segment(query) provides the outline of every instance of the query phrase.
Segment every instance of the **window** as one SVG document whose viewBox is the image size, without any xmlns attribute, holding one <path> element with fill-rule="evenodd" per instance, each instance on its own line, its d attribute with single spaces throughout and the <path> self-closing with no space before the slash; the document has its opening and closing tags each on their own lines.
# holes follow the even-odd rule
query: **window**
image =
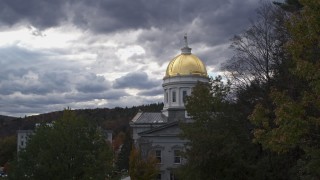
<svg viewBox="0 0 320 180">
<path fill-rule="evenodd" d="M 165 102 L 168 103 L 168 92 L 166 90 L 165 98 Z"/>
<path fill-rule="evenodd" d="M 142 149 L 141 152 L 141 156 L 143 157 L 147 157 L 147 153 L 146 150 Z M 122 149 L 121 147 L 120 149 Z"/>
<path fill-rule="evenodd" d="M 185 89 L 182 93 L 183 104 L 184 103 L 186 102 L 187 92 Z"/>
<path fill-rule="evenodd" d="M 170 180 L 178 180 L 178 179 L 172 171 L 170 174 Z"/>
<path fill-rule="evenodd" d="M 156 178 L 156 180 L 161 180 L 161 174 L 158 174 Z"/>
<path fill-rule="evenodd" d="M 181 154 L 180 150 L 174 150 L 174 163 L 176 164 L 180 164 L 181 162 Z"/>
<path fill-rule="evenodd" d="M 155 150 L 155 155 L 158 161 L 158 163 L 161 163 L 161 150 Z"/>
<path fill-rule="evenodd" d="M 176 102 L 176 91 L 172 91 L 172 102 Z"/>
<path fill-rule="evenodd" d="M 24 141 L 21 141 L 20 144 L 22 147 L 24 145 Z"/>
</svg>

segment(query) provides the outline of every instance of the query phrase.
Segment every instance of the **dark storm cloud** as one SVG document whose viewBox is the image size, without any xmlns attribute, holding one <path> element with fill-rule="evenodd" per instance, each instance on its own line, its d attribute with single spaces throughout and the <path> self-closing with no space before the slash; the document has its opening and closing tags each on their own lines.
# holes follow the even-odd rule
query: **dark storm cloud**
<svg viewBox="0 0 320 180">
<path fill-rule="evenodd" d="M 59 25 L 62 21 L 66 20 L 65 17 L 65 0 L 40 0 L 42 1 L 36 0 L 30 0 L 26 1 L 22 0 L 0 0 L 0 20 L 1 24 L 11 26 L 17 23 L 25 21 L 29 22 L 33 25 L 39 28 L 45 28 Z"/>
<path fill-rule="evenodd" d="M 123 96 L 127 96 L 128 94 L 123 90 L 114 91 L 116 90 L 109 90 L 111 91 L 107 91 L 100 93 L 69 93 L 64 96 L 68 103 L 75 102 L 85 102 L 90 101 L 96 99 L 103 99 L 112 100 L 116 100 Z"/>
<path fill-rule="evenodd" d="M 162 81 L 151 79 L 149 79 L 147 74 L 144 72 L 131 72 L 133 73 L 129 73 L 124 76 L 117 79 L 115 79 L 113 86 L 115 88 L 128 88 L 145 89 L 152 88 L 157 86 L 162 83 L 160 82 Z"/>
<path fill-rule="evenodd" d="M 22 106 L 35 107 L 39 107 L 49 105 L 62 104 L 66 103 L 66 101 L 64 97 L 58 94 L 52 94 L 44 96 L 42 95 L 28 95 L 30 96 L 14 95 L 6 96 L 3 101 L 2 103 L 8 103 L 3 105 L 10 107 L 12 104 L 10 103 L 14 102 L 13 108 L 15 106 Z"/>
<path fill-rule="evenodd" d="M 50 112 L 58 110 L 62 110 L 65 108 L 69 107 L 73 109 L 94 108 L 101 107 L 97 104 L 93 103 L 87 103 L 94 99 L 105 99 L 113 101 L 113 100 L 118 101 L 122 97 L 129 95 L 122 90 L 113 91 L 115 90 L 112 90 L 101 93 L 79 93 L 57 94 L 52 94 L 44 96 L 35 96 L 23 97 L 8 96 L 4 97 L 0 95 L 0 114 L 5 115 L 14 115 L 20 117 L 25 115 L 43 113 Z"/>
<path fill-rule="evenodd" d="M 143 90 L 138 93 L 139 96 L 153 96 L 162 95 L 163 93 L 163 89 L 159 84 L 159 87 L 154 88 L 147 90 Z"/>
<path fill-rule="evenodd" d="M 86 74 L 85 77 L 84 81 L 77 83 L 76 88 L 79 92 L 90 93 L 96 93 L 105 91 L 111 87 L 109 82 L 105 80 L 105 78 L 101 76 L 97 76 L 94 74 Z"/>
<path fill-rule="evenodd" d="M 231 54 L 231 50 L 227 47 L 229 47 L 229 44 L 224 44 L 226 45 L 211 47 L 207 49 L 209 50 L 203 51 L 199 50 L 195 52 L 198 57 L 204 62 L 205 66 L 216 66 L 220 65 L 220 63 L 225 61 L 227 57 L 231 55 L 228 54 Z"/>
<path fill-rule="evenodd" d="M 208 31 L 217 32 L 215 25 L 220 24 L 224 27 L 232 31 L 236 28 L 233 27 L 241 28 L 244 21 L 240 18 L 251 13 L 252 13 L 252 6 L 258 3 L 248 1 L 224 0 L 204 0 L 200 1 L 196 0 L 183 1 L 179 0 L 174 0 L 169 2 L 144 0 L 104 0 L 100 1 L 82 0 L 75 1 L 73 0 L 30 0 L 26 1 L 20 0 L 2 0 L 0 3 L 0 19 L 3 25 L 12 25 L 22 22 L 28 22 L 35 27 L 42 28 L 57 26 L 64 22 L 72 22 L 77 26 L 97 32 L 112 32 L 120 30 L 135 29 L 148 29 L 152 27 L 158 28 L 172 32 L 181 28 L 185 28 L 184 25 L 193 23 L 196 19 L 200 20 L 202 27 L 197 27 L 202 30 L 197 32 L 207 34 Z M 220 29 L 220 33 L 225 32 L 225 29 Z M 200 41 L 207 40 L 204 36 Z M 211 38 L 220 38 L 217 36 Z"/>
<path fill-rule="evenodd" d="M 139 0 L 134 1 L 122 0 L 108 0 L 106 1 L 101 1 L 98 5 L 98 9 L 97 13 L 100 18 L 96 18 L 93 22 L 86 21 L 89 19 L 93 20 L 89 13 L 87 15 L 87 20 L 82 19 L 82 21 L 76 21 L 79 22 L 86 22 L 87 24 L 92 26 L 95 30 L 107 32 L 124 29 L 138 29 L 140 28 L 147 29 L 151 27 L 160 27 L 166 29 L 171 26 L 175 24 L 179 25 L 190 22 L 195 18 L 200 17 L 202 12 L 212 11 L 218 8 L 223 4 L 230 3 L 224 0 L 214 1 L 209 0 L 201 1 L 195 0 L 184 2 L 179 0 L 175 0 L 168 2 L 161 1 Z M 80 12 L 79 10 L 74 12 Z M 82 17 L 80 16 L 74 16 L 77 17 Z"/>
<path fill-rule="evenodd" d="M 1 67 L 0 74 L 0 94 L 7 95 L 19 92 L 23 94 L 46 94 L 55 91 L 62 92 L 67 90 L 65 84 L 68 84 L 68 78 L 64 77 L 67 75 L 63 72 L 55 72 L 51 70 L 47 71 L 45 70 L 47 67 L 41 65 L 44 61 L 46 54 L 44 53 L 35 52 L 21 48 L 15 47 L 5 47 L 0 49 L 0 63 Z"/>
<path fill-rule="evenodd" d="M 33 52 L 34 51 L 16 47 L 2 47 L 0 50 L 0 63 L 1 67 L 0 72 L 0 113 L 8 115 L 16 114 L 20 117 L 25 112 L 29 112 L 26 114 L 49 112 L 49 111 L 60 110 L 68 106 L 72 107 L 76 105 L 77 108 L 92 107 L 99 106 L 86 103 L 96 99 L 100 100 L 104 99 L 115 100 L 128 95 L 124 90 L 112 90 L 110 82 L 103 77 L 89 71 L 86 71 L 84 66 L 75 61 L 65 61 L 58 58 L 51 60 L 51 54 L 57 54 L 65 52 L 50 52 L 50 54 Z"/>
<path fill-rule="evenodd" d="M 49 93 L 58 92 L 65 92 L 70 90 L 70 87 L 68 87 L 70 75 L 64 72 L 44 72 L 36 68 L 18 68 L 16 69 L 10 69 L 2 71 L 0 86 L 0 94 L 5 95 L 9 95 L 18 92 L 22 94 L 29 94 L 44 95 Z"/>
<path fill-rule="evenodd" d="M 107 92 L 106 92 L 104 96 L 100 98 L 102 99 L 113 100 L 117 100 L 124 96 L 126 96 L 130 95 L 123 90 L 111 90 Z"/>
<path fill-rule="evenodd" d="M 73 90 L 78 90 L 75 92 L 82 93 L 98 93 L 106 91 L 110 88 L 110 82 L 105 79 L 104 77 L 98 76 L 92 73 L 77 73 L 71 70 L 67 71 L 63 70 L 59 71 L 42 71 L 36 68 L 25 69 L 21 69 L 9 70 L 3 72 L 1 76 L 2 79 L 0 83 L 0 94 L 5 95 L 9 95 L 19 91 L 22 95 L 23 94 L 45 95 L 51 93 L 63 93 L 70 92 Z"/>
<path fill-rule="evenodd" d="M 191 30 L 192 38 L 193 43 L 205 43 L 210 46 L 220 44 L 225 42 L 229 40 L 233 35 L 243 31 L 248 26 L 249 20 L 255 17 L 251 15 L 255 14 L 256 9 L 259 5 L 259 1 L 241 1 L 233 0 L 228 3 L 224 3 L 218 8 L 216 10 L 212 9 L 208 11 L 201 13 L 201 17 L 199 20 L 199 27 Z"/>
<path fill-rule="evenodd" d="M 71 72 L 62 72 L 64 71 L 58 72 L 59 71 L 44 72 L 36 68 L 21 68 L 17 69 L 13 69 L 5 71 L 1 78 L 0 87 L 0 94 L 5 95 L 9 95 L 14 93 L 19 92 L 23 94 L 45 95 L 51 93 L 61 93 L 71 91 L 72 87 L 70 82 L 70 78 L 72 77 Z"/>
<path fill-rule="evenodd" d="M 118 32 L 122 30 L 142 29 L 146 30 L 138 38 L 136 43 L 142 45 L 147 51 L 147 56 L 153 56 L 161 64 L 168 61 L 168 57 L 175 55 L 183 44 L 182 36 L 187 32 L 189 35 L 189 43 L 194 46 L 200 43 L 207 47 L 211 47 L 227 43 L 232 36 L 241 32 L 246 28 L 251 17 L 259 3 L 255 1 L 221 0 L 201 0 L 203 1 L 193 0 L 183 1 L 179 0 L 175 0 L 168 2 L 159 1 L 141 0 L 129 1 L 131 0 L 103 0 L 99 1 L 83 0 L 74 1 L 74 0 L 41 1 L 37 0 L 24 1 L 14 0 L 4 0 L 0 2 L 0 11 L 3 15 L 0 16 L 0 21 L 5 25 L 13 25 L 17 23 L 29 23 L 38 28 L 43 28 L 57 26 L 63 23 L 71 23 L 77 27 L 96 33 L 111 33 Z M 208 63 L 214 65 L 217 63 Z"/>
</svg>

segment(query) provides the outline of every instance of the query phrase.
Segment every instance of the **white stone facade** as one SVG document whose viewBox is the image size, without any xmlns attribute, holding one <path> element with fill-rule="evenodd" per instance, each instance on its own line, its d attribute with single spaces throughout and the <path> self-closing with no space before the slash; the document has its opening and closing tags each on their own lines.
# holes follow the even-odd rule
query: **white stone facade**
<svg viewBox="0 0 320 180">
<path fill-rule="evenodd" d="M 19 152 L 20 150 L 25 148 L 29 138 L 29 136 L 33 134 L 33 130 L 18 130 L 17 133 L 17 151 Z"/>
</svg>

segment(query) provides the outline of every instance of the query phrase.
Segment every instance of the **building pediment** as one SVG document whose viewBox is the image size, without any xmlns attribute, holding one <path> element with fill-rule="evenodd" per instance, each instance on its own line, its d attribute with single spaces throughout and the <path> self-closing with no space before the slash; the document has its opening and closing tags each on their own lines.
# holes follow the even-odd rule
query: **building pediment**
<svg viewBox="0 0 320 180">
<path fill-rule="evenodd" d="M 169 123 L 168 123 L 164 125 L 158 127 L 145 131 L 139 133 L 139 136 L 143 137 L 158 136 L 178 136 L 180 134 L 181 130 L 179 126 L 179 122 L 177 121 Z"/>
</svg>

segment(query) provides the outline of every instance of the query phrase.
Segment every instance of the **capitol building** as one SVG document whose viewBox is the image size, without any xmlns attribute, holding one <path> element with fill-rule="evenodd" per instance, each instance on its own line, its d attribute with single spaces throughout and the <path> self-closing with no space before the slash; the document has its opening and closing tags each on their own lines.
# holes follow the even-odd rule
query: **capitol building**
<svg viewBox="0 0 320 180">
<path fill-rule="evenodd" d="M 185 46 L 181 50 L 181 54 L 178 55 L 171 60 L 168 65 L 164 76 L 162 86 L 163 86 L 164 106 L 162 112 L 145 112 L 139 111 L 130 123 L 132 129 L 134 144 L 140 149 L 142 157 L 147 157 L 150 153 L 154 153 L 159 162 L 160 173 L 156 179 L 169 180 L 175 180 L 174 169 L 187 161 L 181 157 L 180 152 L 184 150 L 187 140 L 179 138 L 180 131 L 179 122 L 191 122 L 192 120 L 188 115 L 185 108 L 185 100 L 186 96 L 191 95 L 192 88 L 199 82 L 209 83 L 209 80 L 205 65 L 198 57 L 191 53 L 191 49 L 188 45 L 187 37 L 185 35 Z"/>
</svg>

